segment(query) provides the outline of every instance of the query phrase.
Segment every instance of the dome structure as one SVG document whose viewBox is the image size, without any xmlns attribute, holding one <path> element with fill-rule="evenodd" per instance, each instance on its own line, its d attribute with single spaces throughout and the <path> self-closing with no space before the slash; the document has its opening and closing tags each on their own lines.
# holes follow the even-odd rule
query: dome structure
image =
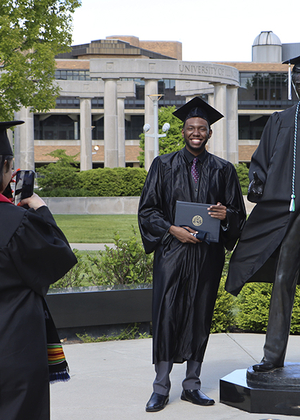
<svg viewBox="0 0 300 420">
<path fill-rule="evenodd" d="M 282 44 L 278 36 L 271 31 L 262 31 L 254 40 L 252 47 L 252 62 L 282 62 Z"/>
<path fill-rule="evenodd" d="M 271 31 L 262 31 L 255 39 L 253 43 L 253 46 L 264 45 L 277 45 L 281 46 L 282 44 L 278 36 Z"/>
</svg>

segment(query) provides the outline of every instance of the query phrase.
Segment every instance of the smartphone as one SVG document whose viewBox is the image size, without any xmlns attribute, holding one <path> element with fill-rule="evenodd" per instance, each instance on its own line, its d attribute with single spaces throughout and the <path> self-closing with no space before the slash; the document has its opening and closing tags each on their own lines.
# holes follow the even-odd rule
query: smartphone
<svg viewBox="0 0 300 420">
<path fill-rule="evenodd" d="M 21 170 L 16 173 L 16 176 L 15 181 L 16 179 L 15 187 L 14 202 L 16 205 L 22 200 L 33 195 L 34 188 L 35 172 L 36 171 L 30 170 Z"/>
</svg>

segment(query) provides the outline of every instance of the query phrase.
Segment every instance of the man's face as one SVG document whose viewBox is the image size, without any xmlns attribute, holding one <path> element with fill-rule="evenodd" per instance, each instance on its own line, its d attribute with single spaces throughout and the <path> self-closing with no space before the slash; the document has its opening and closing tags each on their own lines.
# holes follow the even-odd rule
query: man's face
<svg viewBox="0 0 300 420">
<path fill-rule="evenodd" d="M 212 130 L 209 127 L 208 123 L 205 119 L 198 117 L 193 117 L 186 120 L 186 121 L 182 130 L 182 134 L 184 138 L 186 145 L 187 150 L 191 153 L 196 156 L 200 155 L 204 151 L 206 143 L 212 134 Z"/>
</svg>

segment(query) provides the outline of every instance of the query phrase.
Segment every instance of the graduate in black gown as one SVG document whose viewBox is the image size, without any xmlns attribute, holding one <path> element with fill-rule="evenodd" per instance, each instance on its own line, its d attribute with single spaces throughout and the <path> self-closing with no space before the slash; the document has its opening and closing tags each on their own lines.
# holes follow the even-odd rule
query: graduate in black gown
<svg viewBox="0 0 300 420">
<path fill-rule="evenodd" d="M 246 282 L 274 282 L 272 293 L 264 353 L 261 363 L 254 365 L 253 369 L 258 372 L 265 372 L 283 366 L 288 341 L 295 290 L 299 275 L 300 261 L 300 172 L 299 168 L 300 156 L 300 102 L 297 104 L 281 112 L 276 112 L 271 115 L 263 131 L 259 146 L 253 154 L 249 170 L 250 181 L 248 199 L 256 204 L 247 221 L 239 242 L 231 258 L 226 286 L 226 290 L 234 295 L 238 294 Z M 292 79 L 299 99 L 300 93 L 300 56 L 287 61 L 294 65 L 292 72 Z"/>
<path fill-rule="evenodd" d="M 60 380 L 68 379 L 67 366 L 52 319 L 44 300 L 49 286 L 60 278 L 76 263 L 76 259 L 65 237 L 56 224 L 48 208 L 40 197 L 35 194 L 21 202 L 21 206 L 15 206 L 6 196 L 2 194 L 11 180 L 13 155 L 5 129 L 23 122 L 0 122 L 0 291 L 0 420 L 50 420 L 49 397 L 49 379 Z M 22 207 L 25 203 L 29 207 L 28 211 Z"/>
<path fill-rule="evenodd" d="M 153 393 L 146 406 L 146 411 L 158 411 L 164 408 L 168 401 L 171 383 L 169 377 L 173 364 L 187 361 L 187 370 L 183 385 L 182 399 L 200 405 L 211 405 L 215 402 L 200 391 L 200 370 L 209 335 L 214 306 L 224 261 L 224 247 L 231 250 L 240 234 L 245 218 L 245 208 L 236 172 L 232 164 L 206 151 L 205 146 L 212 133 L 210 126 L 223 116 L 198 96 L 173 113 L 185 123 L 182 131 L 186 144 L 185 148 L 177 152 L 156 157 L 151 166 L 141 196 L 138 213 L 139 225 L 146 254 L 154 251 L 153 284 L 153 363 L 155 364 L 156 376 L 153 386 Z M 195 230 L 174 225 L 176 200 L 190 202 L 208 203 L 211 217 L 219 219 L 221 223 L 219 243 L 202 242 L 194 236 Z M 191 171 L 198 174 L 194 180 Z"/>
</svg>

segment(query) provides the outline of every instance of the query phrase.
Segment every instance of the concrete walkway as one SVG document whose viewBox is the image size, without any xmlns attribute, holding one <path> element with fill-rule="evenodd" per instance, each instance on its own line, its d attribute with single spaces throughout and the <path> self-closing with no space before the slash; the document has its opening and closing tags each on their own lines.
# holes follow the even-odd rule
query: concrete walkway
<svg viewBox="0 0 300 420">
<path fill-rule="evenodd" d="M 70 245 L 72 249 L 76 249 L 80 251 L 85 250 L 95 251 L 100 250 L 105 250 L 105 245 L 109 246 L 110 247 L 114 247 L 114 244 L 106 243 L 108 244 L 100 243 L 70 243 Z"/>
<path fill-rule="evenodd" d="M 185 365 L 174 365 L 171 376 L 172 386 L 169 403 L 164 410 L 156 413 L 145 413 L 145 405 L 151 394 L 154 375 L 153 367 L 151 363 L 151 339 L 132 340 L 85 344 L 65 344 L 64 348 L 70 367 L 71 380 L 67 383 L 59 383 L 51 385 L 51 404 L 52 420 L 140 420 L 153 418 L 161 420 L 224 420 L 228 419 L 239 420 L 285 420 L 296 418 L 291 416 L 260 414 L 251 414 L 219 403 L 219 379 L 238 369 L 244 369 L 261 359 L 264 340 L 264 335 L 250 334 L 214 334 L 210 338 L 201 374 L 202 390 L 216 401 L 216 405 L 209 407 L 201 407 L 180 400 L 181 388 L 181 382 L 184 377 Z M 300 336 L 291 336 L 288 349 L 286 360 L 290 362 L 300 362 Z"/>
</svg>

